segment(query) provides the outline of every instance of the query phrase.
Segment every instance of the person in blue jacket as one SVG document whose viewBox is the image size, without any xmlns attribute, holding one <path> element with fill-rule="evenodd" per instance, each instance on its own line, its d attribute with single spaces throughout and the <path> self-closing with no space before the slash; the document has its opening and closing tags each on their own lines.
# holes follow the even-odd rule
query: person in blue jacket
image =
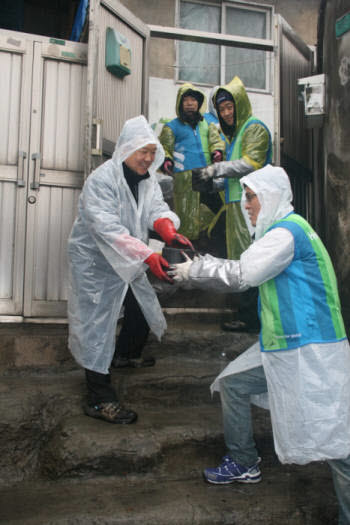
<svg viewBox="0 0 350 525">
<path fill-rule="evenodd" d="M 201 232 L 208 227 L 214 216 L 212 211 L 201 201 L 199 193 L 192 190 L 192 169 L 209 166 L 212 162 L 222 161 L 225 145 L 215 124 L 207 122 L 203 115 L 206 103 L 205 95 L 190 83 L 186 83 L 178 89 L 176 104 L 176 111 L 177 117 L 164 125 L 159 138 L 165 152 L 165 158 L 162 168 L 163 173 L 174 175 L 174 208 L 181 221 L 180 233 L 192 240 L 197 240 Z"/>
</svg>

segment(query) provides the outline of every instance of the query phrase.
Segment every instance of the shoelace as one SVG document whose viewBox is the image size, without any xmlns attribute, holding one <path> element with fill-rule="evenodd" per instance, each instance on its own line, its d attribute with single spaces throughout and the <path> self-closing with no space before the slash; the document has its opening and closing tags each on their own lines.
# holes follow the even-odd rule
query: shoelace
<svg viewBox="0 0 350 525">
<path fill-rule="evenodd" d="M 119 404 L 116 404 L 112 402 L 108 402 L 110 403 L 104 403 L 103 407 L 100 409 L 104 412 L 109 416 L 112 417 L 119 413 L 121 409 L 121 408 Z"/>
</svg>

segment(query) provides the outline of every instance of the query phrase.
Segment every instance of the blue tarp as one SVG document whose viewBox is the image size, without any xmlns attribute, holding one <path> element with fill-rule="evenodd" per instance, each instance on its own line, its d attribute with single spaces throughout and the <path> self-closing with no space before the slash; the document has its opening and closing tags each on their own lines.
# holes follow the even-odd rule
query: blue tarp
<svg viewBox="0 0 350 525">
<path fill-rule="evenodd" d="M 70 38 L 70 40 L 75 41 L 79 41 L 81 33 L 83 29 L 85 22 L 87 14 L 87 10 L 89 1 L 87 0 L 81 0 L 78 7 L 73 26 L 72 31 Z"/>
</svg>

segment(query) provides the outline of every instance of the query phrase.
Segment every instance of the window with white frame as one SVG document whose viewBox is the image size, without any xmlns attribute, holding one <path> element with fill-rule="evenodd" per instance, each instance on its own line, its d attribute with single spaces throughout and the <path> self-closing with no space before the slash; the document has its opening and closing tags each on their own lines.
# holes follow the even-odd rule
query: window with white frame
<svg viewBox="0 0 350 525">
<path fill-rule="evenodd" d="M 264 51 L 183 41 L 179 41 L 178 50 L 178 80 L 210 85 L 227 84 L 236 74 L 240 77 L 246 87 L 262 90 L 268 89 L 268 77 L 269 73 L 268 60 L 271 54 Z M 246 2 L 223 1 L 217 0 L 208 1 L 194 0 L 178 0 L 178 25 L 182 28 L 202 31 L 263 39 L 271 39 L 271 28 L 272 10 L 271 6 L 264 6 Z"/>
</svg>

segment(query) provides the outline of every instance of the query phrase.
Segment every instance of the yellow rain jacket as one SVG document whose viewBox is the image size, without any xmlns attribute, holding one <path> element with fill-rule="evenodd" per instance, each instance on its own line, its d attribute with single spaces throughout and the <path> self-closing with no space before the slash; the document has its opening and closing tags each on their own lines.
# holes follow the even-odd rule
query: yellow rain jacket
<svg viewBox="0 0 350 525">
<path fill-rule="evenodd" d="M 222 133 L 225 138 L 226 147 L 225 152 L 226 160 L 233 160 L 242 159 L 255 170 L 259 169 L 271 162 L 272 145 L 270 132 L 264 123 L 252 115 L 252 107 L 245 88 L 239 77 L 235 76 L 227 85 L 218 87 L 213 96 L 214 105 L 218 89 L 225 89 L 233 96 L 235 107 L 235 124 L 234 135 L 230 138 L 225 132 L 225 125 L 217 110 Z M 226 212 L 226 235 L 227 257 L 231 259 L 238 259 L 243 251 L 251 244 L 251 237 L 241 210 L 240 202 L 242 193 L 239 179 L 225 179 L 225 191 L 220 194 L 224 204 L 209 228 L 209 233 L 215 225 L 222 212 Z"/>
<path fill-rule="evenodd" d="M 174 208 L 181 221 L 180 232 L 192 240 L 198 239 L 200 231 L 207 229 L 214 216 L 211 210 L 204 204 L 200 202 L 200 193 L 192 191 L 192 169 L 204 167 L 211 164 L 211 156 L 214 151 L 218 150 L 224 153 L 225 145 L 215 124 L 207 122 L 204 118 L 198 122 L 195 128 L 181 118 L 181 105 L 184 94 L 189 90 L 198 92 L 202 101 L 199 105 L 199 111 L 202 116 L 206 108 L 206 99 L 204 94 L 190 83 L 186 83 L 178 89 L 176 104 L 176 111 L 177 117 L 164 125 L 159 139 L 164 149 L 166 158 L 172 160 L 174 167 Z"/>
</svg>

